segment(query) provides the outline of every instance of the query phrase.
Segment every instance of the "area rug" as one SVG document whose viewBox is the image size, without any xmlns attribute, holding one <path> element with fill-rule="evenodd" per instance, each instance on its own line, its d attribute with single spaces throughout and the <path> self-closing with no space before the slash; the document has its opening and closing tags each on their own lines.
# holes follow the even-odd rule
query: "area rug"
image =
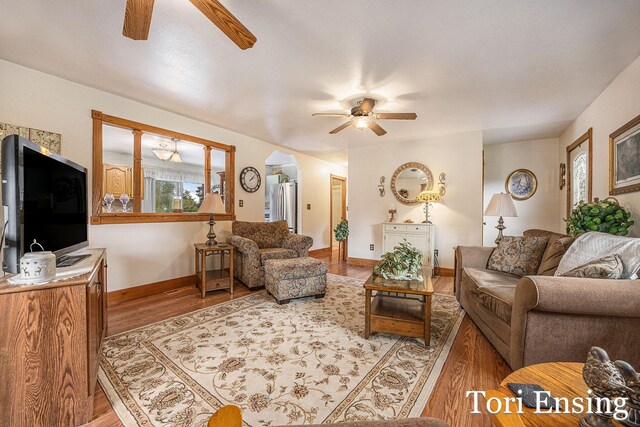
<svg viewBox="0 0 640 427">
<path fill-rule="evenodd" d="M 421 340 L 377 333 L 368 340 L 364 340 L 364 300 L 363 281 L 329 274 L 326 297 L 322 299 L 302 299 L 280 306 L 264 291 L 106 338 L 102 354 L 99 380 L 115 410 L 125 426 L 205 426 L 211 414 L 223 405 L 234 404 L 242 408 L 244 425 L 249 427 L 320 423 L 335 423 L 353 420 L 403 418 L 420 415 L 438 376 L 462 319 L 462 312 L 454 297 L 436 294 L 433 299 L 431 347 L 425 347 Z"/>
</svg>

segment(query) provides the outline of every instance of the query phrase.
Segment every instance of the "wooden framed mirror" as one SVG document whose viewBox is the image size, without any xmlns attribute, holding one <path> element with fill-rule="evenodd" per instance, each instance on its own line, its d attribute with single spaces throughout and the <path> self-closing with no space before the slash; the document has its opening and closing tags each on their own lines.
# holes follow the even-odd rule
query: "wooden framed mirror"
<svg viewBox="0 0 640 427">
<path fill-rule="evenodd" d="M 571 214 L 572 210 L 581 203 L 588 203 L 592 201 L 592 127 L 586 132 L 570 145 L 566 148 L 567 158 L 566 168 L 567 196 L 567 219 Z"/>
<path fill-rule="evenodd" d="M 104 114 L 99 111 L 92 111 L 93 127 L 93 143 L 92 224 L 207 221 L 210 215 L 197 212 L 204 195 L 209 192 L 221 194 L 225 207 L 225 213 L 215 215 L 216 220 L 235 220 L 234 189 L 235 147 L 193 136 Z"/>
<path fill-rule="evenodd" d="M 426 190 L 432 190 L 434 185 L 434 180 L 431 171 L 423 164 L 415 162 L 410 162 L 402 165 L 396 169 L 391 179 L 390 186 L 391 190 L 398 201 L 406 205 L 416 205 L 421 203 L 416 198 L 419 193 Z"/>
</svg>

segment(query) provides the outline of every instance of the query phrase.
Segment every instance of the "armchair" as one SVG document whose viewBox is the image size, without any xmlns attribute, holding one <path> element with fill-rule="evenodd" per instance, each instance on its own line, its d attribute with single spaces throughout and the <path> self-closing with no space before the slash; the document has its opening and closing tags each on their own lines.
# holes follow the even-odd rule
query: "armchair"
<svg viewBox="0 0 640 427">
<path fill-rule="evenodd" d="M 266 261 L 270 259 L 286 259 L 306 257 L 309 249 L 313 243 L 313 239 L 308 236 L 294 234 L 290 232 L 286 221 L 268 222 L 267 223 L 234 221 L 232 225 L 232 234 L 227 238 L 227 242 L 235 247 L 235 266 L 234 270 L 235 276 L 250 288 L 254 288 L 264 286 L 264 266 Z"/>
</svg>

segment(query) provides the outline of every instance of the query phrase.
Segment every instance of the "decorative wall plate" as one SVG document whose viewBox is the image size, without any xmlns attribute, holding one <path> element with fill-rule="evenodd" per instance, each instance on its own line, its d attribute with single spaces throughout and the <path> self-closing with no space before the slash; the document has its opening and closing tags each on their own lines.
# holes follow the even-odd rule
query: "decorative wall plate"
<svg viewBox="0 0 640 427">
<path fill-rule="evenodd" d="M 513 199 L 521 201 L 531 198 L 535 193 L 537 189 L 537 179 L 534 173 L 527 169 L 517 169 L 509 175 L 505 182 L 505 190 L 511 195 Z"/>
</svg>

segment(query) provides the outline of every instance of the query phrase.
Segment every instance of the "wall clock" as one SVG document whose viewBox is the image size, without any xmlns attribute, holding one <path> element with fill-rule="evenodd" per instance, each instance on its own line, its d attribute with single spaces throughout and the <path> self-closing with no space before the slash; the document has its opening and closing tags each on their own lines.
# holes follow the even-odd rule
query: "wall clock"
<svg viewBox="0 0 640 427">
<path fill-rule="evenodd" d="M 247 192 L 252 193 L 257 191 L 260 187 L 261 183 L 261 179 L 260 174 L 256 168 L 252 167 L 245 167 L 240 174 L 240 183 L 243 189 Z"/>
</svg>

